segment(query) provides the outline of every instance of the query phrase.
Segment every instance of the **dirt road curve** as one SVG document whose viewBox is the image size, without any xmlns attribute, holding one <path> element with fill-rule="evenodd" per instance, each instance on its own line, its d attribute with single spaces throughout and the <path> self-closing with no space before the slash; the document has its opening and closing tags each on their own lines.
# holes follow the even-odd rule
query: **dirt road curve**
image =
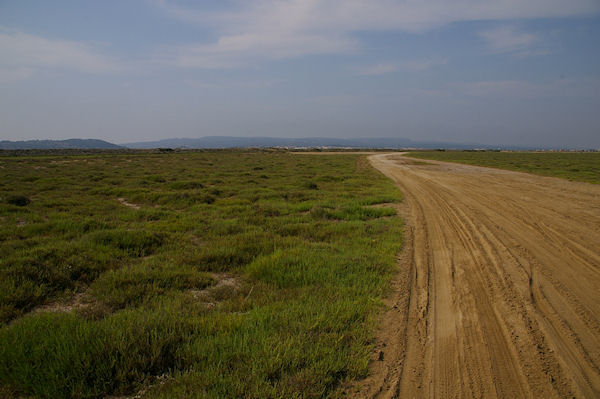
<svg viewBox="0 0 600 399">
<path fill-rule="evenodd" d="M 398 183 L 405 196 L 408 208 L 406 249 L 389 307 L 384 317 L 378 352 L 369 378 L 356 387 L 357 397 L 444 398 L 511 398 L 600 397 L 600 186 L 507 171 L 407 158 L 397 154 L 377 154 L 369 157 L 371 164 Z"/>
</svg>

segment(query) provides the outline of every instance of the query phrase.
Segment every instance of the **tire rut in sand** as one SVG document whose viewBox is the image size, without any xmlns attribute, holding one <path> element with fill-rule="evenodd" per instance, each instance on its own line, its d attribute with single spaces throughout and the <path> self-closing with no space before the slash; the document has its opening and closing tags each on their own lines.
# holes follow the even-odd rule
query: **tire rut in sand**
<svg viewBox="0 0 600 399">
<path fill-rule="evenodd" d="M 379 154 L 368 157 L 373 165 L 396 182 L 405 194 L 408 213 L 406 220 L 406 246 L 400 267 L 403 283 L 393 288 L 406 290 L 393 295 L 406 298 L 396 304 L 396 311 L 404 317 L 390 318 L 385 314 L 379 339 L 381 346 L 386 345 L 386 362 L 373 369 L 370 377 L 355 387 L 355 397 L 401 398 L 422 397 L 600 397 L 600 389 L 600 267 L 600 186 L 485 168 L 439 162 L 417 163 L 396 154 Z"/>
</svg>

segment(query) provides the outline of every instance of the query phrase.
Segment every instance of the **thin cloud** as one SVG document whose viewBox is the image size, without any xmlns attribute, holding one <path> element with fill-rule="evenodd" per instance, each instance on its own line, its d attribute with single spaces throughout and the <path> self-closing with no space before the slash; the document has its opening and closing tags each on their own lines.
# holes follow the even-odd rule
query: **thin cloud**
<svg viewBox="0 0 600 399">
<path fill-rule="evenodd" d="M 263 32 L 258 32 L 239 35 L 225 36 L 219 39 L 218 43 L 181 46 L 159 56 L 166 62 L 187 68 L 229 68 L 238 67 L 262 59 L 275 59 L 296 58 L 304 55 L 346 53 L 354 52 L 357 47 L 356 41 L 347 38 L 326 36 L 310 34 L 290 34 L 273 35 Z"/>
<path fill-rule="evenodd" d="M 186 21 L 212 27 L 219 39 L 211 43 L 200 43 L 172 50 L 162 58 L 171 58 L 173 64 L 184 67 L 215 68 L 239 66 L 260 59 L 282 59 L 314 54 L 333 54 L 350 53 L 358 50 L 361 46 L 352 33 L 364 31 L 389 31 L 422 32 L 432 28 L 455 22 L 466 21 L 561 17 L 594 14 L 600 11 L 600 4 L 595 0 L 572 0 L 568 2 L 561 0 L 460 0 L 456 1 L 438 0 L 411 2 L 388 0 L 258 0 L 250 2 L 231 1 L 228 8 L 208 11 L 197 8 L 187 8 L 167 0 L 154 0 L 155 4 L 168 15 Z M 379 73 L 376 67 L 373 74 Z"/>
<path fill-rule="evenodd" d="M 31 68 L 23 67 L 18 67 L 14 68 L 0 68 L 0 83 L 6 83 L 15 82 L 27 79 L 33 74 L 33 70 Z"/>
<path fill-rule="evenodd" d="M 434 0 L 415 2 L 391 0 L 256 0 L 251 2 L 231 1 L 229 10 L 212 11 L 180 6 L 176 2 L 165 0 L 153 1 L 169 15 L 185 20 L 198 22 L 204 24 L 214 22 L 219 23 L 221 32 L 238 33 L 268 26 L 273 29 L 299 31 L 307 30 L 348 32 L 366 30 L 386 30 L 419 31 L 449 23 L 464 21 L 564 17 L 600 13 L 600 4 L 595 0 L 530 0 L 525 2 L 520 0 L 461 0 L 450 2 L 443 0 Z"/>
<path fill-rule="evenodd" d="M 284 79 L 274 79 L 236 80 L 231 79 L 227 80 L 213 81 L 215 80 L 208 81 L 204 80 L 192 79 L 186 81 L 187 84 L 197 88 L 210 90 L 215 89 L 221 90 L 224 89 L 267 89 L 278 85 L 287 81 Z"/>
<path fill-rule="evenodd" d="M 410 70 L 416 70 L 420 71 L 429 69 L 436 66 L 448 64 L 446 59 L 431 59 L 429 60 L 412 60 L 402 61 L 398 63 L 399 69 Z"/>
<path fill-rule="evenodd" d="M 363 66 L 355 67 L 354 70 L 356 74 L 366 76 L 377 76 L 397 72 L 402 70 L 423 71 L 439 65 L 443 65 L 447 63 L 447 59 L 436 60 L 408 60 L 396 62 L 386 62 Z"/>
<path fill-rule="evenodd" d="M 183 21 L 215 26 L 223 24 L 231 24 L 236 17 L 236 13 L 228 12 L 208 11 L 200 9 L 191 8 L 180 6 L 173 1 L 163 0 L 149 0 L 147 1 L 162 10 L 168 15 L 172 17 Z M 199 2 L 196 4 L 200 5 L 203 3 Z M 222 4 L 227 3 L 223 0 Z"/>
<path fill-rule="evenodd" d="M 359 104 L 365 100 L 365 96 L 357 95 L 326 95 L 322 96 L 315 96 L 310 98 L 306 103 L 313 104 L 317 104 L 320 106 L 334 107 L 343 106 L 347 106 Z"/>
<path fill-rule="evenodd" d="M 3 76 L 15 79 L 23 79 L 31 76 L 36 69 L 47 68 L 63 68 L 90 73 L 112 73 L 122 70 L 123 66 L 112 58 L 100 54 L 90 45 L 76 41 L 55 39 L 51 39 L 16 31 L 0 30 L 0 68 L 4 71 Z"/>
<path fill-rule="evenodd" d="M 371 65 L 358 67 L 355 68 L 357 75 L 370 76 L 377 76 L 395 72 L 399 70 L 398 65 L 391 63 L 382 63 L 378 64 Z"/>
<path fill-rule="evenodd" d="M 541 39 L 536 35 L 531 33 L 519 31 L 514 26 L 502 26 L 491 30 L 481 32 L 480 35 L 487 43 L 489 47 L 493 52 L 502 53 L 518 53 L 522 55 L 530 53 L 531 47 L 539 43 Z"/>
<path fill-rule="evenodd" d="M 559 79 L 553 81 L 536 83 L 519 80 L 489 81 L 465 82 L 456 82 L 448 85 L 448 90 L 454 94 L 463 95 L 471 97 L 490 98 L 510 98 L 533 99 L 562 98 L 569 97 L 581 99 L 588 98 L 600 99 L 600 79 Z"/>
</svg>

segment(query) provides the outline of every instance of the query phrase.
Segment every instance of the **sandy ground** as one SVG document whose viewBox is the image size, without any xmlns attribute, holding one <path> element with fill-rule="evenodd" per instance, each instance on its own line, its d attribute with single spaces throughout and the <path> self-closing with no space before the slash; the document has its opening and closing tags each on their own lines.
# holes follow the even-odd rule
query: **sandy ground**
<svg viewBox="0 0 600 399">
<path fill-rule="evenodd" d="M 406 198 L 406 245 L 378 337 L 377 352 L 373 354 L 370 377 L 353 388 L 356 397 L 445 398 L 513 398 L 600 397 L 600 186 L 501 170 L 407 158 L 397 154 L 377 154 L 369 157 L 372 164 L 398 184 Z"/>
</svg>

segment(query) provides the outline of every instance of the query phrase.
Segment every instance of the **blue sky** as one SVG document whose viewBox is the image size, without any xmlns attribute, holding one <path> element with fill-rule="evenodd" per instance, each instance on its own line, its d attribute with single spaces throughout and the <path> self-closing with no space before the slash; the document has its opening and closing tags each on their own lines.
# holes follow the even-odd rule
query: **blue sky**
<svg viewBox="0 0 600 399">
<path fill-rule="evenodd" d="M 488 144 L 581 148 L 600 148 L 600 0 L 464 0 L 450 1 L 338 0 L 170 1 L 166 0 L 82 1 L 1 0 L 0 5 L 0 140 L 99 138 L 118 143 L 177 137 L 198 137 L 212 135 L 294 137 L 394 137 Z"/>
</svg>

